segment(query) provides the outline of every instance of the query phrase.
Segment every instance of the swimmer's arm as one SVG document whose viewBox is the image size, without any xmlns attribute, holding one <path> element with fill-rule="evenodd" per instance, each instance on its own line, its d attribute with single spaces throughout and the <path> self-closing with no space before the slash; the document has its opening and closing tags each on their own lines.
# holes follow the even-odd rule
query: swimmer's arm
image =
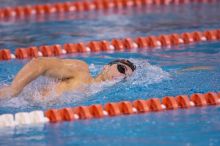
<svg viewBox="0 0 220 146">
<path fill-rule="evenodd" d="M 65 79 L 69 79 L 74 77 L 74 71 L 75 71 L 79 70 L 76 64 L 79 66 L 83 67 L 83 62 L 75 60 L 67 60 L 55 58 L 36 58 L 38 59 L 33 59 L 22 68 L 18 73 L 12 82 L 10 86 L 0 89 L 0 99 L 10 97 L 17 96 L 27 84 L 34 80 L 41 75 L 50 77 L 62 80 Z"/>
</svg>

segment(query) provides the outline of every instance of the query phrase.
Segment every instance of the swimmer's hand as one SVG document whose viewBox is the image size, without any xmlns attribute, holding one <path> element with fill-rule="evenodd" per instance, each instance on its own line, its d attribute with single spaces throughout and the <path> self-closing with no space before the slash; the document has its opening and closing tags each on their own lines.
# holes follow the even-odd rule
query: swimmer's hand
<svg viewBox="0 0 220 146">
<path fill-rule="evenodd" d="M 16 89 L 14 89 L 10 86 L 6 86 L 1 88 L 0 86 L 0 102 L 2 100 L 9 99 L 17 95 L 18 95 L 19 92 L 16 91 Z"/>
<path fill-rule="evenodd" d="M 194 66 L 196 67 L 191 67 L 187 68 L 177 71 L 177 74 L 180 74 L 185 72 L 194 71 L 208 70 L 212 70 L 215 69 L 211 66 Z"/>
</svg>

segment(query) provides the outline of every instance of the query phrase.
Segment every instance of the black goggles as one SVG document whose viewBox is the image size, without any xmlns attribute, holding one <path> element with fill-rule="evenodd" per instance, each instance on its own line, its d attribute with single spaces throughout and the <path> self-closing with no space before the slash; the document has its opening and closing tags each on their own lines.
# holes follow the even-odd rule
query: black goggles
<svg viewBox="0 0 220 146">
<path fill-rule="evenodd" d="M 119 72 L 126 75 L 126 70 L 127 70 L 125 66 L 126 65 L 118 64 L 117 63 L 117 68 L 118 72 Z"/>
<path fill-rule="evenodd" d="M 127 68 L 125 64 L 124 66 L 124 63 L 118 61 L 112 61 L 114 62 L 110 62 L 108 65 L 112 66 L 110 65 L 116 64 L 117 66 L 117 68 L 118 72 L 123 74 L 126 75 L 126 72 Z"/>
</svg>

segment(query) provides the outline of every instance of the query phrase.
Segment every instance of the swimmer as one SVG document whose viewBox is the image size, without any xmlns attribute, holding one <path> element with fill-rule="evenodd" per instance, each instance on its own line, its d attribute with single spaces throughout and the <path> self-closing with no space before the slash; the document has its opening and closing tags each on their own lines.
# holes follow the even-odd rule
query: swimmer
<svg viewBox="0 0 220 146">
<path fill-rule="evenodd" d="M 100 74 L 95 77 L 91 77 L 88 65 L 84 61 L 78 60 L 67 59 L 51 58 L 46 58 L 43 57 L 39 58 L 34 58 L 21 69 L 15 77 L 11 84 L 11 85 L 4 87 L 0 89 L 0 100 L 9 99 L 16 96 L 20 94 L 24 87 L 34 80 L 40 76 L 44 76 L 59 80 L 55 87 L 55 92 L 57 96 L 61 95 L 65 92 L 76 90 L 80 90 L 84 84 L 85 85 L 118 79 L 120 78 L 122 79 L 131 76 L 134 71 L 135 71 L 136 67 L 133 63 L 128 60 L 122 59 L 117 60 L 113 61 L 106 65 L 105 65 Z M 41 91 L 42 96 L 46 96 L 50 94 L 50 86 Z"/>
</svg>

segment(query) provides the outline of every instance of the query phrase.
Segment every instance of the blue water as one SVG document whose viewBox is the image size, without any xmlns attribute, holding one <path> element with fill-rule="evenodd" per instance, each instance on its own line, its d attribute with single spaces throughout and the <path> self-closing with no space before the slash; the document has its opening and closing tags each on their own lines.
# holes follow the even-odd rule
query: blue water
<svg viewBox="0 0 220 146">
<path fill-rule="evenodd" d="M 30 5 L 41 4 L 52 3 L 61 2 L 65 2 L 69 0 L 39 0 L 35 1 L 23 0 L 13 1 L 15 0 L 1 0 L 1 4 L 0 7 L 14 7 L 19 6 Z M 77 0 L 73 0 L 71 1 L 75 1 Z"/>
<path fill-rule="evenodd" d="M 93 77 L 97 74 L 106 63 L 118 58 L 125 58 L 130 59 L 137 65 L 137 69 L 134 75 L 125 81 L 112 84 L 93 85 L 88 89 L 88 93 L 77 93 L 73 92 L 63 95 L 61 98 L 44 101 L 30 96 L 30 92 L 39 92 L 42 83 L 49 84 L 54 82 L 48 79 L 41 78 L 34 82 L 24 89 L 21 95 L 8 101 L 0 102 L 0 113 L 14 113 L 22 111 L 31 111 L 37 109 L 47 109 L 51 107 L 59 108 L 68 106 L 87 105 L 98 103 L 103 104 L 110 101 L 133 100 L 142 98 L 145 99 L 153 97 L 157 97 L 161 98 L 167 95 L 191 94 L 199 92 L 204 93 L 210 91 L 220 91 L 220 42 L 207 42 L 198 44 L 184 45 L 170 49 L 166 48 L 149 52 L 125 52 L 90 54 L 80 54 L 61 56 L 67 58 L 81 59 L 88 63 Z M 99 119 L 30 126 L 18 126 L 14 128 L 4 128 L 0 129 L 0 145 L 93 145 L 198 145 L 211 146 L 220 144 L 220 122 L 220 110 L 219 106 L 211 106 L 202 108 L 192 108 L 188 110 L 181 110 L 150 113 Z M 73 42 L 126 37 L 146 36 L 152 34 L 156 34 L 210 29 L 220 27 L 219 21 L 220 17 L 219 9 L 220 3 L 214 4 L 202 4 L 184 5 L 180 7 L 175 6 L 153 7 L 139 9 L 126 9 L 116 12 L 99 12 L 76 14 L 77 19 L 70 19 L 66 17 L 62 20 L 50 19 L 40 22 L 34 20 L 18 20 L 15 22 L 1 22 L 0 26 L 1 48 L 8 47 L 13 51 L 16 47 L 27 47 L 31 45 L 38 45 Z M 19 70 L 29 60 L 12 60 L 10 61 L 0 62 L 0 85 L 9 84 Z M 191 69 L 196 66 L 198 69 Z"/>
</svg>

